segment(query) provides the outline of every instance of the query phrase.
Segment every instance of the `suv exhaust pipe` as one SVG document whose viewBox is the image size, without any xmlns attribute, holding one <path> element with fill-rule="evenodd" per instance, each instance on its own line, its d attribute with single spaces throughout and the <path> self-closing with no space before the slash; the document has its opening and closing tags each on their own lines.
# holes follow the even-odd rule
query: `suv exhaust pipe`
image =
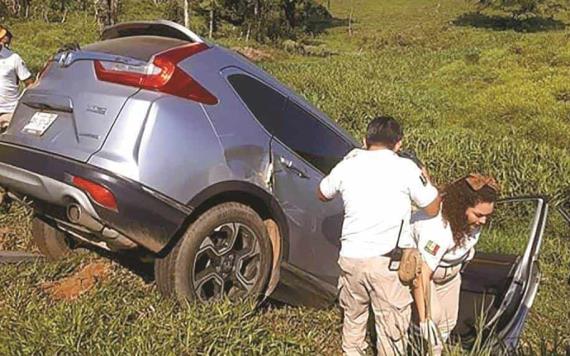
<svg viewBox="0 0 570 356">
<path fill-rule="evenodd" d="M 115 230 L 107 227 L 95 219 L 78 204 L 72 203 L 67 206 L 66 213 L 67 217 L 70 222 L 84 227 L 96 234 L 102 240 L 106 243 L 111 250 L 116 250 L 129 249 L 137 247 L 137 244 L 130 240 L 126 236 Z"/>
<path fill-rule="evenodd" d="M 67 217 L 69 221 L 75 224 L 85 227 L 91 231 L 96 232 L 100 232 L 104 229 L 104 225 L 97 221 L 90 215 L 84 211 L 80 205 L 76 204 L 71 204 L 67 206 Z"/>
</svg>

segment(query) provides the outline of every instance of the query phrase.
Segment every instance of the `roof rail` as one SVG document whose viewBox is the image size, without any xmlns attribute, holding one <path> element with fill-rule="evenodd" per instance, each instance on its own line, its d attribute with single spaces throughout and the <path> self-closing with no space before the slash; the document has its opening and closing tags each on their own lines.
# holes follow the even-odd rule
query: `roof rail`
<svg viewBox="0 0 570 356">
<path fill-rule="evenodd" d="M 206 42 L 199 36 L 185 27 L 177 23 L 166 20 L 158 20 L 156 21 L 144 21 L 126 22 L 106 27 L 101 34 L 101 39 L 106 40 L 124 37 L 137 36 L 157 36 L 161 37 L 174 38 L 191 42 L 204 43 Z"/>
</svg>

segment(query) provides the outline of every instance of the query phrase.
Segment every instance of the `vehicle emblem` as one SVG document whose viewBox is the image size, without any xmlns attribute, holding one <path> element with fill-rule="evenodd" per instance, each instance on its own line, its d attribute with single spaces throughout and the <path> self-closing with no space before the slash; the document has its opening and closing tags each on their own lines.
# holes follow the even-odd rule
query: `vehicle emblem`
<svg viewBox="0 0 570 356">
<path fill-rule="evenodd" d="M 70 65 L 73 62 L 74 58 L 74 52 L 72 51 L 66 51 L 62 53 L 61 52 L 58 62 L 61 67 L 66 67 Z"/>
<path fill-rule="evenodd" d="M 104 115 L 106 114 L 107 108 L 98 106 L 96 105 L 88 105 L 86 110 L 97 114 Z"/>
</svg>

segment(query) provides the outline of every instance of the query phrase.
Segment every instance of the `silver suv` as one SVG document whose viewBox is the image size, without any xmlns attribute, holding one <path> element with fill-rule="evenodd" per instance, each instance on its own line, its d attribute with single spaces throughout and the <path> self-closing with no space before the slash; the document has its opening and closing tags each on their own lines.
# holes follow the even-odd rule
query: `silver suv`
<svg viewBox="0 0 570 356">
<path fill-rule="evenodd" d="M 155 257 L 155 278 L 160 292 L 180 299 L 206 301 L 224 296 L 235 299 L 253 295 L 265 295 L 289 303 L 316 306 L 328 305 L 336 299 L 337 261 L 343 212 L 340 198 L 324 205 L 315 198 L 316 188 L 323 176 L 357 144 L 354 139 L 311 105 L 239 54 L 208 43 L 181 25 L 165 21 L 120 24 L 106 29 L 100 42 L 56 54 L 41 72 L 38 83 L 23 95 L 8 130 L 0 136 L 0 183 L 12 198 L 28 202 L 34 210 L 33 235 L 43 253 L 55 259 L 79 244 L 91 244 L 116 252 L 132 250 Z M 541 198 L 531 198 L 533 224 L 523 253 L 508 255 L 479 254 L 464 273 L 462 308 L 456 333 L 466 340 L 473 332 L 473 305 L 485 305 L 493 322 L 500 324 L 504 339 L 516 341 L 536 290 L 538 271 L 535 260 L 540 244 L 548 204 Z"/>
</svg>

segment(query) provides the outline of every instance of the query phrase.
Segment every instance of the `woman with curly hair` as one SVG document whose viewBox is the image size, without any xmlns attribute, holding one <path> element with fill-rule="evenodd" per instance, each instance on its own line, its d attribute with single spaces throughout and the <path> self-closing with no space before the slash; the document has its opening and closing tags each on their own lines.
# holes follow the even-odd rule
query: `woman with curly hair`
<svg viewBox="0 0 570 356">
<path fill-rule="evenodd" d="M 435 346 L 434 350 L 441 349 L 441 342 L 447 339 L 457 322 L 461 281 L 460 271 L 463 263 L 474 257 L 474 247 L 478 241 L 482 226 L 493 212 L 495 203 L 498 197 L 499 187 L 493 178 L 477 174 L 471 174 L 446 186 L 442 193 L 441 212 L 435 217 L 429 217 L 419 211 L 412 216 L 412 234 L 423 261 L 421 274 L 417 278 L 414 284 L 413 293 L 417 310 L 421 335 Z"/>
</svg>

